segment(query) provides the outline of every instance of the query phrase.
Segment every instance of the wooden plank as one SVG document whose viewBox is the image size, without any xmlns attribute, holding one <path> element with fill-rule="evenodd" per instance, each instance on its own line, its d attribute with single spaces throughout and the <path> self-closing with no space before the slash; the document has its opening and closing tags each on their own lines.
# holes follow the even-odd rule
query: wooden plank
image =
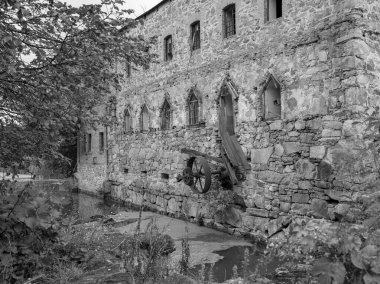
<svg viewBox="0 0 380 284">
<path fill-rule="evenodd" d="M 204 157 L 207 160 L 211 160 L 216 162 L 219 163 L 223 164 L 224 162 L 225 161 L 221 158 L 211 156 L 200 152 L 195 150 L 184 148 L 182 148 L 181 151 L 181 153 L 188 154 L 188 155 L 197 157 L 198 156 Z"/>
</svg>

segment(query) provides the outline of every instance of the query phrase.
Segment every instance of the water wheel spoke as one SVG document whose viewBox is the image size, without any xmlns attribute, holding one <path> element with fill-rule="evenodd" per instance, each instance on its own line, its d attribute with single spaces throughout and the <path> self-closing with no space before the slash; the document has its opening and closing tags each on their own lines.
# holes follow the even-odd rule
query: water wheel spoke
<svg viewBox="0 0 380 284">
<path fill-rule="evenodd" d="M 195 159 L 193 164 L 195 168 L 195 171 L 198 172 L 198 169 L 197 162 Z"/>
</svg>

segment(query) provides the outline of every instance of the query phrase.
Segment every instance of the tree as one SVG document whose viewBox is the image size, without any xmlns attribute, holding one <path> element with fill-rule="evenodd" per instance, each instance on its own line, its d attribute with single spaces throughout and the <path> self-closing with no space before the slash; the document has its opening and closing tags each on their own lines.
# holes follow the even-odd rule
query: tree
<svg viewBox="0 0 380 284">
<path fill-rule="evenodd" d="M 0 0 L 0 166 L 6 167 L 15 163 L 20 163 L 27 157 L 56 157 L 60 146 L 67 137 L 76 135 L 80 123 L 92 124 L 103 120 L 96 112 L 94 107 L 103 103 L 112 90 L 120 88 L 122 76 L 114 67 L 117 62 L 128 62 L 138 66 L 144 66 L 154 57 L 148 53 L 150 45 L 154 42 L 154 38 L 146 39 L 140 36 L 134 36 L 130 31 L 136 26 L 137 22 L 127 16 L 133 11 L 121 9 L 124 0 L 103 0 L 101 5 L 84 5 L 78 8 L 53 0 Z"/>
</svg>

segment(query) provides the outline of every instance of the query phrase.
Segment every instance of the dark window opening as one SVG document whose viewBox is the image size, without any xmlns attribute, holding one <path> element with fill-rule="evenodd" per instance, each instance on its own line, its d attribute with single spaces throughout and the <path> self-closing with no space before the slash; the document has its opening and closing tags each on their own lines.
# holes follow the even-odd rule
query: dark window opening
<svg viewBox="0 0 380 284">
<path fill-rule="evenodd" d="M 125 69 L 126 73 L 126 77 L 129 78 L 131 77 L 131 66 L 129 62 L 126 62 Z"/>
<path fill-rule="evenodd" d="M 166 99 L 165 100 L 162 109 L 162 121 L 161 126 L 162 130 L 166 130 L 170 129 L 171 115 L 171 111 L 170 106 Z"/>
<path fill-rule="evenodd" d="M 100 132 L 99 135 L 99 151 L 102 152 L 104 151 L 104 144 L 105 146 L 104 139 L 104 132 Z"/>
<path fill-rule="evenodd" d="M 267 0 L 267 11 L 266 20 L 269 21 L 273 20 L 274 19 L 282 17 L 282 0 Z"/>
<path fill-rule="evenodd" d="M 198 21 L 196 22 L 194 22 L 191 26 L 191 49 L 194 50 L 199 49 L 200 47 L 200 22 Z"/>
<path fill-rule="evenodd" d="M 147 105 L 144 105 L 141 111 L 140 118 L 140 130 L 143 131 L 148 131 L 149 129 L 149 115 L 148 110 L 146 106 Z"/>
<path fill-rule="evenodd" d="M 86 146 L 87 153 L 90 153 L 92 149 L 92 136 L 91 134 L 87 134 L 87 148 Z"/>
<path fill-rule="evenodd" d="M 84 155 L 86 152 L 86 145 L 87 143 L 86 138 L 86 134 L 83 134 L 82 136 L 81 147 L 82 145 L 81 150 Z"/>
<path fill-rule="evenodd" d="M 130 132 L 132 129 L 132 123 L 130 114 L 128 109 L 126 109 L 124 113 L 123 128 L 123 130 L 124 134 Z"/>
<path fill-rule="evenodd" d="M 223 9 L 224 21 L 224 37 L 228 37 L 236 34 L 236 25 L 235 4 L 232 4 Z"/>
<path fill-rule="evenodd" d="M 124 174 L 125 172 L 126 174 L 130 171 L 129 170 L 128 168 L 124 168 L 123 172 L 124 170 Z"/>
<path fill-rule="evenodd" d="M 169 180 L 169 174 L 165 173 L 161 173 L 161 178 L 167 180 Z"/>
<path fill-rule="evenodd" d="M 199 103 L 197 98 L 194 93 L 193 91 L 189 100 L 189 125 L 194 125 L 198 123 L 199 123 Z"/>
<path fill-rule="evenodd" d="M 173 56 L 172 49 L 173 46 L 172 41 L 172 36 L 170 35 L 166 37 L 164 41 L 165 47 L 165 61 L 167 61 L 172 60 Z"/>
<path fill-rule="evenodd" d="M 281 118 L 281 90 L 280 86 L 276 80 L 272 79 L 271 79 L 267 85 L 265 89 L 264 94 L 265 119 L 274 119 Z"/>
<path fill-rule="evenodd" d="M 148 171 L 144 170 L 140 172 L 143 174 L 147 174 L 147 172 Z"/>
</svg>

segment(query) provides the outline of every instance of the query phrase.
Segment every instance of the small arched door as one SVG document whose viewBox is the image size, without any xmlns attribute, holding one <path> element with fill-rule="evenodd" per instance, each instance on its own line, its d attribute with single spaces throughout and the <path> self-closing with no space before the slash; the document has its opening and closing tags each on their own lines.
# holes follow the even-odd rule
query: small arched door
<svg viewBox="0 0 380 284">
<path fill-rule="evenodd" d="M 219 107 L 219 129 L 221 133 L 228 133 L 229 135 L 233 135 L 235 134 L 234 127 L 234 113 L 232 96 L 231 96 L 230 92 L 224 89 L 221 94 L 220 96 Z"/>
</svg>

